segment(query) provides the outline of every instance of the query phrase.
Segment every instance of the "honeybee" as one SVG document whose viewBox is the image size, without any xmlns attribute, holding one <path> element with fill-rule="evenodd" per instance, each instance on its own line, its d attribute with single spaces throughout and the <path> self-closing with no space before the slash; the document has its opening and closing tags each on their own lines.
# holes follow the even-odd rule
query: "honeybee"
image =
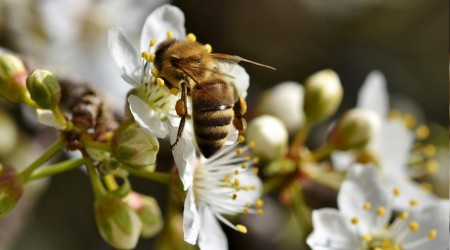
<svg viewBox="0 0 450 250">
<path fill-rule="evenodd" d="M 175 108 L 177 115 L 181 117 L 176 140 L 171 146 L 172 151 L 177 144 L 182 135 L 186 119 L 192 117 L 195 138 L 199 149 L 204 157 L 208 158 L 215 154 L 224 144 L 230 131 L 231 122 L 240 134 L 245 131 L 245 120 L 243 116 L 246 112 L 247 107 L 244 99 L 240 97 L 234 84 L 234 77 L 221 71 L 221 63 L 236 64 L 242 61 L 273 69 L 272 67 L 254 62 L 234 55 L 211 53 L 208 47 L 196 41 L 188 40 L 184 41 L 172 39 L 167 39 L 156 48 L 154 62 L 155 67 L 158 71 L 158 77 L 163 80 L 168 89 L 181 91 L 181 97 L 176 103 Z M 187 96 L 191 96 L 192 106 L 192 115 L 188 114 L 187 101 Z"/>
</svg>

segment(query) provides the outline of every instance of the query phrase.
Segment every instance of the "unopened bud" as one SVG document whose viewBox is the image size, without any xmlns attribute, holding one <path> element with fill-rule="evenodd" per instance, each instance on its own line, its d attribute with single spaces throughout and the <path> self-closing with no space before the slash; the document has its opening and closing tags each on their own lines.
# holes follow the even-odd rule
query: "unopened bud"
<svg viewBox="0 0 450 250">
<path fill-rule="evenodd" d="M 135 248 L 139 238 L 142 227 L 142 224 L 136 212 L 126 203 L 119 197 L 108 195 L 109 196 L 102 197 L 96 200 L 94 205 L 96 224 L 103 239 L 112 246 L 119 249 L 131 249 Z"/>
<path fill-rule="evenodd" d="M 258 107 L 258 113 L 272 115 L 280 119 L 286 126 L 289 132 L 295 132 L 300 128 L 304 121 L 303 100 L 304 102 L 304 90 L 303 86 L 296 82 L 292 82 L 283 82 L 268 90 L 263 94 Z"/>
<path fill-rule="evenodd" d="M 142 227 L 141 236 L 146 237 L 151 237 L 157 234 L 162 229 L 163 225 L 163 221 L 160 208 L 156 200 L 152 197 L 142 195 L 135 192 L 131 192 L 125 199 L 125 200 L 129 205 L 138 215 L 142 223 Z"/>
<path fill-rule="evenodd" d="M 272 160 L 278 158 L 282 156 L 287 152 L 288 144 L 288 133 L 284 125 L 278 118 L 268 115 L 263 115 L 252 120 L 249 124 L 246 134 L 246 140 L 254 144 L 254 146 L 250 148 L 254 154 L 264 159 L 268 160 Z"/>
<path fill-rule="evenodd" d="M 133 124 L 123 129 L 119 129 L 114 136 L 112 143 L 112 153 L 115 158 L 120 162 L 132 167 L 139 168 L 143 168 L 155 162 L 157 154 L 159 150 L 159 143 L 157 139 L 147 134 L 142 130 L 135 124 Z"/>
<path fill-rule="evenodd" d="M 31 95 L 31 97 L 41 108 L 46 109 L 52 109 L 58 105 L 60 101 L 61 95 L 61 89 L 58 81 L 55 77 L 50 71 L 44 70 L 34 70 L 27 79 L 26 82 L 27 87 Z"/>
<path fill-rule="evenodd" d="M 341 102 L 343 95 L 343 89 L 338 75 L 332 70 L 327 69 L 318 72 L 310 76 L 306 81 L 304 109 L 306 117 L 308 122 L 313 123 L 318 122 L 329 117 L 335 113 Z"/>
<path fill-rule="evenodd" d="M 14 55 L 10 54 L 0 54 L 0 96 L 11 102 L 16 103 L 24 101 L 25 99 L 29 99 L 29 93 L 26 87 L 26 80 L 28 73 L 26 69 L 24 64 L 20 58 Z"/>
<path fill-rule="evenodd" d="M 16 205 L 23 193 L 23 184 L 16 172 L 15 169 L 7 165 L 0 164 L 0 218 L 8 214 Z"/>
<path fill-rule="evenodd" d="M 353 148 L 357 148 L 365 146 L 374 136 L 377 131 L 380 127 L 381 123 L 380 117 L 372 111 L 360 109 L 355 108 L 348 111 L 343 115 L 339 121 L 335 124 L 330 133 L 328 137 L 328 143 L 334 148 L 340 150 L 348 150 Z"/>
</svg>

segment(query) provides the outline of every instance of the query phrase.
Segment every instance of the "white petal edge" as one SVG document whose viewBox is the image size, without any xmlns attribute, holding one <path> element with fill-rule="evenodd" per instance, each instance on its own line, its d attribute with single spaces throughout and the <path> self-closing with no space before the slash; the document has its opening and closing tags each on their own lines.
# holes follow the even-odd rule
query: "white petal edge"
<svg viewBox="0 0 450 250">
<path fill-rule="evenodd" d="M 314 250 L 354 249 L 358 249 L 357 235 L 352 230 L 349 222 L 338 210 L 329 208 L 322 208 L 324 209 L 314 210 L 312 215 L 314 231 L 307 237 L 307 244 Z"/>
<path fill-rule="evenodd" d="M 194 171 L 196 159 L 196 150 L 195 143 L 193 139 L 192 127 L 190 122 L 186 122 L 182 137 L 180 138 L 178 143 L 172 151 L 175 163 L 178 169 L 179 174 L 185 190 L 187 190 L 192 184 L 194 176 Z M 169 129 L 170 131 L 170 141 L 172 145 L 175 141 L 177 136 L 178 130 L 178 123 L 175 122 L 178 120 L 179 122 L 179 119 L 170 122 L 177 125 L 171 124 Z"/>
<path fill-rule="evenodd" d="M 38 120 L 38 122 L 44 125 L 56 128 L 57 129 L 65 129 L 66 127 L 66 125 L 62 123 L 59 122 L 54 115 L 51 110 L 43 109 L 36 109 L 37 116 Z"/>
<path fill-rule="evenodd" d="M 144 51 L 148 50 L 150 40 L 155 37 L 157 44 L 167 39 L 167 31 L 171 31 L 173 34 L 175 39 L 184 39 L 186 33 L 184 25 L 185 19 L 183 12 L 178 8 L 174 6 L 166 4 L 154 10 L 147 18 L 144 24 L 141 35 L 140 45 L 140 49 Z M 155 48 L 156 47 L 152 47 L 150 52 L 154 52 Z"/>
<path fill-rule="evenodd" d="M 202 205 L 199 210 L 200 210 L 201 223 L 202 223 L 200 230 L 198 243 L 201 250 L 228 250 L 228 244 L 227 239 L 219 223 L 208 206 Z"/>
<path fill-rule="evenodd" d="M 166 124 L 162 122 L 154 110 L 150 108 L 151 107 L 138 97 L 134 95 L 130 95 L 128 98 L 129 107 L 132 114 L 135 120 L 143 131 L 152 136 L 159 138 L 165 138 L 168 133 L 168 129 Z"/>
<path fill-rule="evenodd" d="M 389 97 L 386 86 L 386 80 L 383 74 L 379 70 L 375 70 L 370 72 L 365 81 L 363 85 L 360 89 L 358 94 L 357 107 L 360 108 L 373 111 L 377 113 L 382 119 L 386 119 L 387 117 L 389 106 Z"/>
<path fill-rule="evenodd" d="M 123 32 L 120 27 L 114 27 L 109 29 L 108 38 L 108 43 L 111 54 L 113 58 L 120 70 L 121 76 L 127 82 L 134 86 L 139 86 L 141 79 L 142 68 L 140 59 L 136 49 L 127 38 Z"/>
<path fill-rule="evenodd" d="M 184 205 L 183 220 L 184 240 L 188 243 L 194 245 L 196 244 L 197 240 L 201 227 L 201 219 L 196 206 L 195 201 L 194 193 L 192 189 L 189 189 L 187 193 L 185 203 Z"/>
</svg>

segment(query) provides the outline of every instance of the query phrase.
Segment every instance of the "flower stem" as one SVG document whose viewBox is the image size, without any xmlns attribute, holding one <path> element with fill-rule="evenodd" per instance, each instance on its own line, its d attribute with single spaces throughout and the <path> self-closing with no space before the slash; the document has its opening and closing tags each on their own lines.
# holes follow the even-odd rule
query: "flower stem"
<svg viewBox="0 0 450 250">
<path fill-rule="evenodd" d="M 128 172 L 132 174 L 133 175 L 144 178 L 154 181 L 164 184 L 170 184 L 172 180 L 172 176 L 169 174 L 157 172 L 150 172 L 143 170 L 136 170 L 131 168 L 127 168 Z"/>
<path fill-rule="evenodd" d="M 95 170 L 95 167 L 91 159 L 87 158 L 83 158 L 85 159 L 85 163 L 87 170 L 96 199 L 101 198 L 101 197 L 106 195 L 106 191 Z"/>
<path fill-rule="evenodd" d="M 308 135 L 311 127 L 312 127 L 312 124 L 311 124 L 306 121 L 304 125 L 298 130 L 290 146 L 289 153 L 289 154 L 295 158 L 298 156 L 298 151 L 300 148 L 300 146 L 302 146 L 307 138 Z"/>
<path fill-rule="evenodd" d="M 323 159 L 328 157 L 331 153 L 333 151 L 333 147 L 331 145 L 327 144 L 323 146 L 312 152 L 312 154 L 315 160 L 318 161 L 323 160 Z"/>
<path fill-rule="evenodd" d="M 111 147 L 110 143 L 104 143 L 95 141 L 90 139 L 86 137 L 84 137 L 81 139 L 81 143 L 85 148 L 89 148 L 101 150 L 109 152 L 111 152 Z"/>
<path fill-rule="evenodd" d="M 65 141 L 60 137 L 51 145 L 47 149 L 43 154 L 27 167 L 20 173 L 21 179 L 22 177 L 25 182 L 33 172 L 35 170 L 46 162 L 58 152 L 63 148 L 65 147 Z"/>
<path fill-rule="evenodd" d="M 72 159 L 61 162 L 51 165 L 50 165 L 38 172 L 33 174 L 29 177 L 29 180 L 33 180 L 53 175 L 77 168 L 84 164 L 84 159 L 82 158 L 78 158 L 80 159 Z"/>
<path fill-rule="evenodd" d="M 110 174 L 108 174 L 104 176 L 103 179 L 109 191 L 113 191 L 117 189 L 119 187 L 116 181 L 112 175 Z"/>
<path fill-rule="evenodd" d="M 62 124 L 67 125 L 67 121 L 61 112 L 58 106 L 56 106 L 50 110 L 52 111 L 52 112 L 58 122 Z"/>
</svg>

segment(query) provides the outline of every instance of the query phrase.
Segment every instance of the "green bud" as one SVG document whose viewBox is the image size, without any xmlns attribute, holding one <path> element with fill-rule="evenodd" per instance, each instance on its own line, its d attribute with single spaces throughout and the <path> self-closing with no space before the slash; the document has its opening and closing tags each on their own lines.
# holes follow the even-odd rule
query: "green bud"
<svg viewBox="0 0 450 250">
<path fill-rule="evenodd" d="M 381 124 L 380 118 L 377 114 L 373 112 L 368 110 L 359 109 L 354 109 L 348 110 L 334 126 L 328 136 L 328 141 L 329 145 L 335 149 L 342 150 L 347 150 L 355 148 L 360 148 L 364 146 L 372 139 L 379 128 Z"/>
<path fill-rule="evenodd" d="M 156 200 L 152 197 L 142 195 L 135 192 L 131 192 L 125 199 L 129 205 L 138 215 L 141 220 L 142 224 L 142 229 L 141 236 L 148 238 L 153 236 L 157 234 L 162 229 L 163 225 L 163 221 L 160 208 Z"/>
<path fill-rule="evenodd" d="M 116 196 L 108 195 L 108 196 L 97 199 L 94 204 L 96 224 L 101 235 L 106 242 L 115 248 L 122 249 L 132 249 L 137 245 L 142 228 L 142 223 L 137 214 L 129 205 Z"/>
<path fill-rule="evenodd" d="M 328 69 L 317 72 L 310 76 L 306 81 L 304 108 L 305 113 L 308 123 L 314 123 L 326 119 L 335 113 L 341 102 L 343 95 L 343 89 L 338 75 L 332 70 Z"/>
<path fill-rule="evenodd" d="M 22 60 L 18 57 L 14 55 L 10 54 L 0 54 L 0 96 L 9 101 L 15 103 L 23 102 L 25 99 L 29 99 L 29 93 L 26 87 L 26 80 L 28 73 Z"/>
<path fill-rule="evenodd" d="M 36 70 L 31 73 L 31 75 L 27 78 L 26 83 L 27 87 L 31 95 L 31 97 L 41 108 L 46 109 L 52 109 L 58 105 L 60 101 L 61 95 L 61 89 L 58 81 L 50 71 L 44 70 Z"/>
<path fill-rule="evenodd" d="M 23 193 L 23 183 L 17 175 L 15 169 L 9 166 L 0 163 L 0 218 L 8 214 L 16 205 L 18 201 L 21 197 Z"/>
<path fill-rule="evenodd" d="M 135 124 L 133 124 L 123 129 L 119 129 L 115 134 L 112 141 L 112 153 L 115 158 L 120 162 L 132 167 L 141 169 L 155 162 L 157 154 L 159 150 L 159 143 L 157 139 L 147 134 L 142 130 Z"/>
<path fill-rule="evenodd" d="M 268 115 L 264 115 L 256 118 L 251 121 L 248 126 L 246 134 L 247 140 L 251 146 L 252 152 L 259 157 L 266 160 L 273 160 L 282 156 L 287 152 L 288 146 L 288 133 L 286 128 L 284 124 L 277 118 L 273 116 Z"/>
</svg>

